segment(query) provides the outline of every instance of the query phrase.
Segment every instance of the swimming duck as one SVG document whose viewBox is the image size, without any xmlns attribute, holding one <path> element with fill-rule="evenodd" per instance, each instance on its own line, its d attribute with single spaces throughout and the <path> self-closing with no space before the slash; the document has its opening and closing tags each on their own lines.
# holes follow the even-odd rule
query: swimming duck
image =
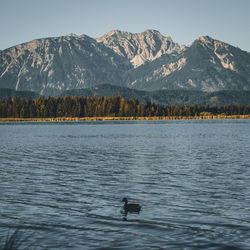
<svg viewBox="0 0 250 250">
<path fill-rule="evenodd" d="M 124 202 L 124 204 L 123 208 L 126 215 L 128 212 L 133 213 L 139 213 L 141 209 L 141 206 L 138 204 L 128 204 L 128 200 L 127 198 L 123 198 L 122 202 Z"/>
</svg>

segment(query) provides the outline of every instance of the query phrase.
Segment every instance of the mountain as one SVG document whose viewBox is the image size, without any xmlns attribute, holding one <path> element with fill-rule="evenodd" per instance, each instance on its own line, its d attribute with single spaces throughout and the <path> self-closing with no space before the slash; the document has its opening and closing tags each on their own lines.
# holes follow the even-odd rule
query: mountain
<svg viewBox="0 0 250 250">
<path fill-rule="evenodd" d="M 37 92 L 43 95 L 56 95 L 62 90 L 77 88 L 85 88 L 107 82 L 114 82 L 118 84 L 122 81 L 121 76 L 130 66 L 124 64 L 124 59 L 102 44 L 95 41 L 96 40 L 84 35 L 80 36 L 71 34 L 61 37 L 40 39 L 19 45 L 13 47 L 0 52 L 0 87 L 5 88 L 9 88 L 17 90 L 29 90 Z"/>
<path fill-rule="evenodd" d="M 135 69 L 129 70 L 126 74 L 126 86 L 141 90 L 174 89 L 199 90 L 201 91 L 210 92 L 224 90 L 250 90 L 250 54 L 237 48 L 213 39 L 209 37 L 199 37 L 192 45 L 176 56 L 166 54 L 162 56 L 150 63 L 145 64 Z"/>
<path fill-rule="evenodd" d="M 59 95 L 64 91 L 79 89 L 93 89 L 98 85 L 109 84 L 135 90 L 147 91 L 145 95 L 149 95 L 148 91 L 159 91 L 168 95 L 165 90 L 183 93 L 187 91 L 196 91 L 210 93 L 222 91 L 246 91 L 250 91 L 250 53 L 207 36 L 200 37 L 189 46 L 185 46 L 174 43 L 170 37 L 165 37 L 157 30 L 147 30 L 141 33 L 132 33 L 114 30 L 99 38 L 95 39 L 85 35 L 78 36 L 73 34 L 59 37 L 39 39 L 19 45 L 0 51 L 0 88 L 7 88 L 19 91 L 34 91 L 40 95 L 51 96 Z"/>
<path fill-rule="evenodd" d="M 176 43 L 172 41 L 171 37 L 164 37 L 159 31 L 153 30 L 147 30 L 142 33 L 133 33 L 125 32 L 117 30 L 114 30 L 97 39 L 98 42 L 103 44 L 111 49 L 116 53 L 121 56 L 127 59 L 135 68 L 142 65 L 146 62 L 155 60 L 165 54 L 172 54 L 176 55 L 185 49 L 185 46 L 181 46 Z"/>
</svg>

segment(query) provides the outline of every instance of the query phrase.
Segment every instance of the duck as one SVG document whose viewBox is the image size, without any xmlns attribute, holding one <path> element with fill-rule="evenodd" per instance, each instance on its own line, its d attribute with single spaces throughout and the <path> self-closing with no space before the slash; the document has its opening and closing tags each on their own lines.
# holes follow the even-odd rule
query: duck
<svg viewBox="0 0 250 250">
<path fill-rule="evenodd" d="M 129 211 L 129 213 L 140 213 L 141 209 L 141 206 L 138 204 L 128 204 L 128 200 L 126 197 L 122 199 L 122 202 L 124 202 L 124 207 L 123 205 L 124 212 L 126 215 Z"/>
</svg>

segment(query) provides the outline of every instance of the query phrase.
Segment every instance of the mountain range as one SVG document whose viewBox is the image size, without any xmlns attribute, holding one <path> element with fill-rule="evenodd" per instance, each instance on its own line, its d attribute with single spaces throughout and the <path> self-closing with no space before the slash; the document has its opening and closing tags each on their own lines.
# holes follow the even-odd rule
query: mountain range
<svg viewBox="0 0 250 250">
<path fill-rule="evenodd" d="M 88 89 L 94 90 L 96 86 L 102 85 L 102 89 L 106 86 L 109 90 L 108 95 L 120 88 L 124 91 L 147 97 L 147 100 L 152 100 L 152 93 L 158 92 L 167 95 L 174 92 L 176 96 L 181 96 L 180 93 L 188 93 L 192 95 L 208 96 L 221 91 L 225 96 L 235 91 L 239 97 L 249 95 L 250 87 L 250 53 L 207 36 L 198 37 L 190 46 L 179 45 L 169 37 L 164 36 L 157 30 L 147 30 L 141 33 L 133 33 L 114 30 L 99 38 L 95 39 L 85 35 L 79 35 L 70 34 L 66 36 L 38 39 L 0 51 L 0 89 L 6 88 L 17 91 L 31 91 L 44 96 L 58 96 L 64 93 L 75 93 L 84 92 Z M 224 101 L 229 103 L 234 101 L 229 97 Z"/>
</svg>

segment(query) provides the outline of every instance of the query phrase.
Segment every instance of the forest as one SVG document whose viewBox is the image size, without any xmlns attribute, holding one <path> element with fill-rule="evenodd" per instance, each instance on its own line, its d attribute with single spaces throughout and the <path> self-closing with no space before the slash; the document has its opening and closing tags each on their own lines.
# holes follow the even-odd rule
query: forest
<svg viewBox="0 0 250 250">
<path fill-rule="evenodd" d="M 144 104 L 133 98 L 129 100 L 120 95 L 108 97 L 99 97 L 95 94 L 92 98 L 87 96 L 77 97 L 78 96 L 54 97 L 40 97 L 37 99 L 27 98 L 29 99 L 22 99 L 18 97 L 10 98 L 0 101 L 0 118 L 46 118 L 69 117 L 154 117 L 175 116 L 188 117 L 204 115 L 204 114 L 211 115 L 250 115 L 250 104 L 246 105 L 225 105 L 220 107 L 214 106 L 210 106 L 192 105 L 194 106 L 184 105 L 179 106 L 173 105 L 160 105 L 148 102 Z"/>
</svg>

